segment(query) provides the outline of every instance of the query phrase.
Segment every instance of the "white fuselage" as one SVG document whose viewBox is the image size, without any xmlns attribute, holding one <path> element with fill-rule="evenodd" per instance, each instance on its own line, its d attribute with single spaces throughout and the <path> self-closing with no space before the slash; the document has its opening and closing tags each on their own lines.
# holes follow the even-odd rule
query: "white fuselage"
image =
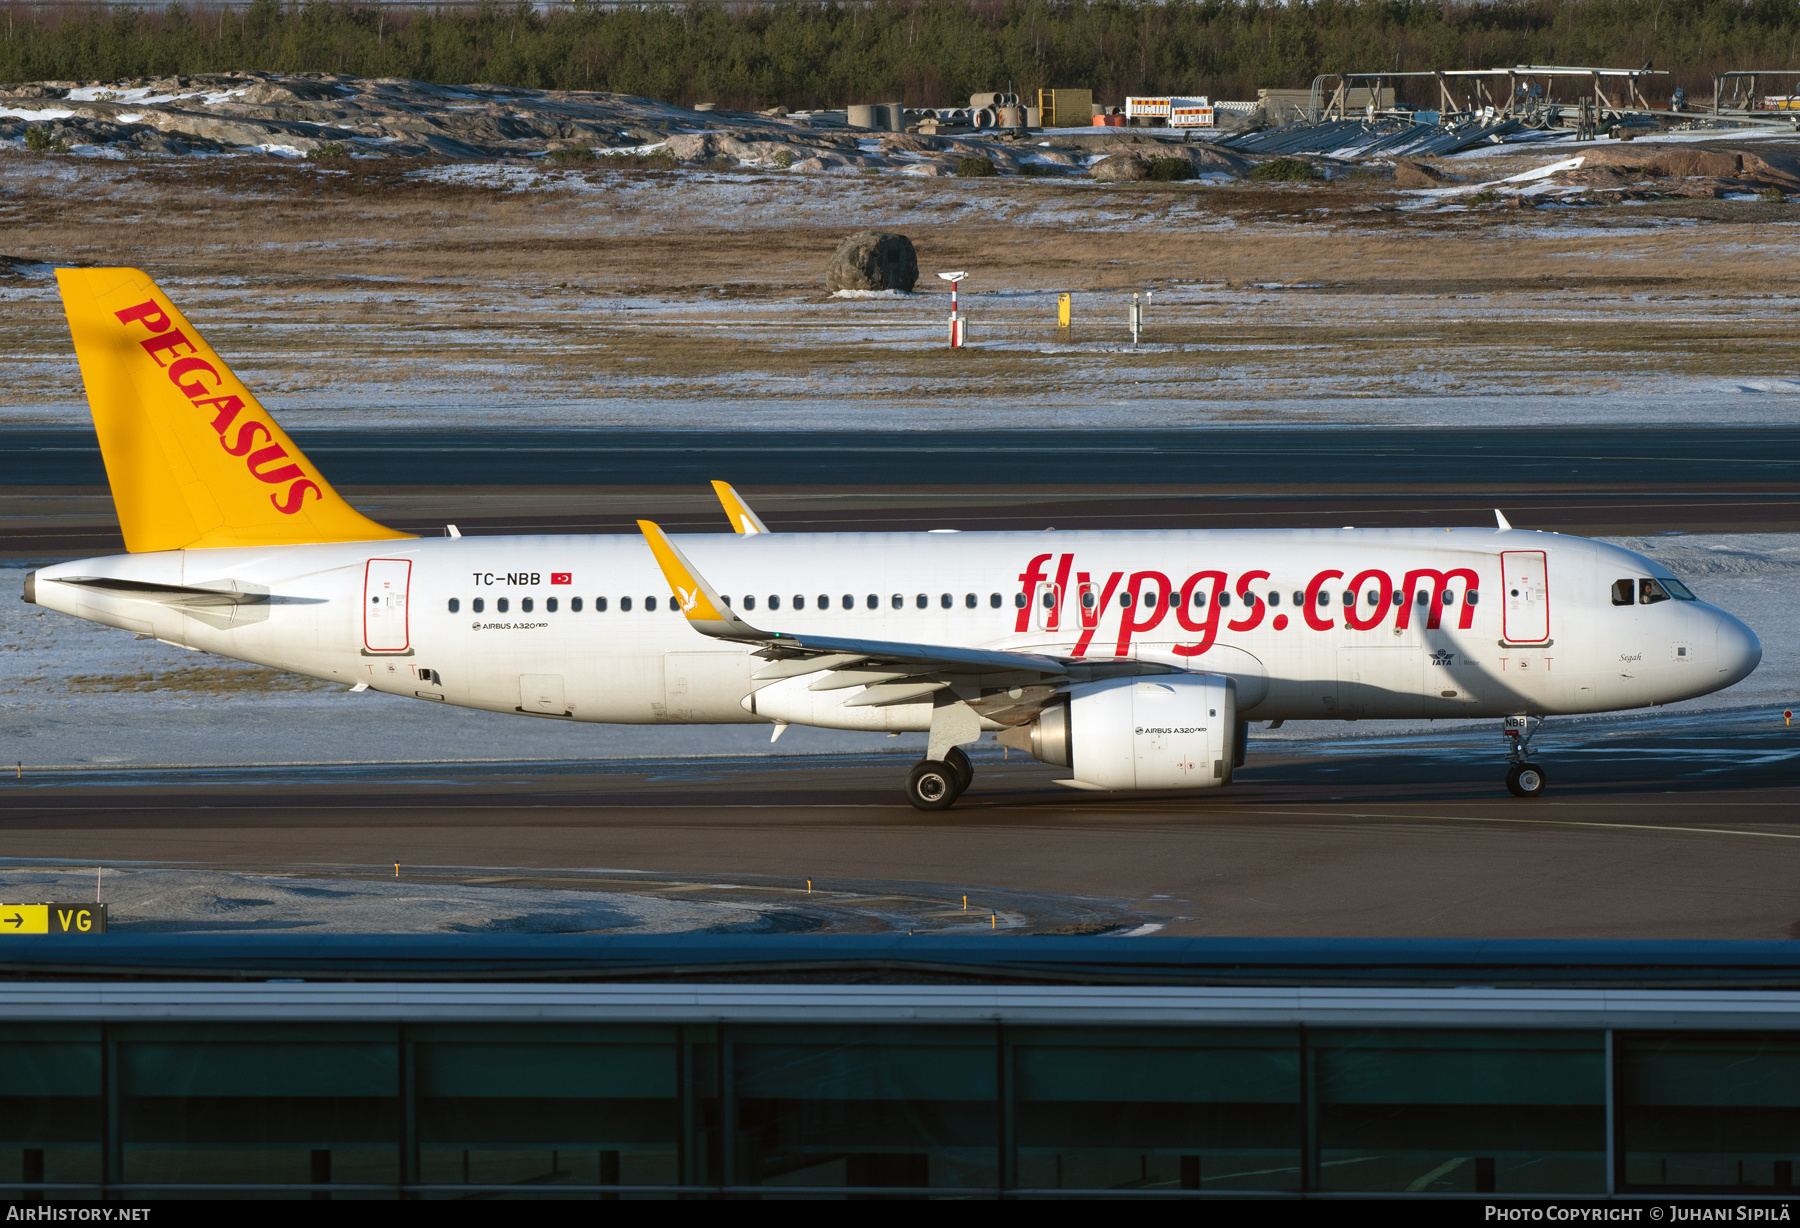
<svg viewBox="0 0 1800 1228">
<path fill-rule="evenodd" d="M 1757 637 L 1733 616 L 1697 600 L 1613 604 L 1614 582 L 1669 576 L 1651 559 L 1586 539 L 1517 530 L 1302 530 L 730 535 L 682 537 L 683 550 L 745 621 L 769 631 L 936 645 L 1013 649 L 1102 661 L 1122 657 L 1235 677 L 1239 715 L 1258 720 L 1460 717 L 1598 712 L 1666 703 L 1716 691 L 1746 676 L 1761 658 Z M 644 540 L 636 535 L 434 539 L 146 553 L 64 563 L 35 573 L 38 604 L 190 648 L 409 697 L 557 719 L 625 723 L 795 722 L 850 729 L 925 730 L 931 703 L 845 707 L 857 689 L 810 690 L 814 677 L 754 682 L 752 648 L 708 638 L 686 625 Z M 258 595 L 247 604 L 214 606 L 58 580 L 100 578 Z"/>
</svg>

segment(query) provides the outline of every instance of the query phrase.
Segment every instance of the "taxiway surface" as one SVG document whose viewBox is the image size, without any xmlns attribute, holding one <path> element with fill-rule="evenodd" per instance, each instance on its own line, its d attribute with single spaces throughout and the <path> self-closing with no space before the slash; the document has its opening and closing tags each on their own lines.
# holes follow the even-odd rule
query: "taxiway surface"
<svg viewBox="0 0 1800 1228">
<path fill-rule="evenodd" d="M 663 763 L 88 773 L 18 779 L 0 785 L 0 833 L 9 867 L 132 866 L 386 880 L 398 865 L 406 881 L 667 894 L 782 903 L 774 928 L 849 931 L 1000 929 L 1016 932 L 1160 932 L 1174 935 L 1800 938 L 1800 733 L 1748 712 L 1696 720 L 1637 718 L 1573 723 L 1544 737 L 1535 756 L 1551 773 L 1552 791 L 1529 802 L 1505 795 L 1491 729 L 1301 748 L 1257 741 L 1234 787 L 1199 796 L 1113 798 L 1056 787 L 1057 769 L 983 751 L 975 784 L 951 811 L 921 815 L 898 797 L 907 760 L 899 755 Z"/>
</svg>

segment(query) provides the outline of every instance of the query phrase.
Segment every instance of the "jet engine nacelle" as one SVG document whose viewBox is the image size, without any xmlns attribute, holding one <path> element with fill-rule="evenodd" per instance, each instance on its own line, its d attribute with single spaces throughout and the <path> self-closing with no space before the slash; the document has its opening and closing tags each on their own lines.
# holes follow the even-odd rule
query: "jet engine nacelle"
<svg viewBox="0 0 1800 1228">
<path fill-rule="evenodd" d="M 1029 749 L 1036 759 L 1072 768 L 1075 783 L 1107 790 L 1193 789 L 1229 785 L 1235 763 L 1241 762 L 1241 730 L 1237 720 L 1235 683 L 1228 676 L 1209 674 L 1172 674 L 1115 679 L 1076 686 L 1068 692 L 1067 702 L 1047 708 L 1029 728 Z"/>
</svg>

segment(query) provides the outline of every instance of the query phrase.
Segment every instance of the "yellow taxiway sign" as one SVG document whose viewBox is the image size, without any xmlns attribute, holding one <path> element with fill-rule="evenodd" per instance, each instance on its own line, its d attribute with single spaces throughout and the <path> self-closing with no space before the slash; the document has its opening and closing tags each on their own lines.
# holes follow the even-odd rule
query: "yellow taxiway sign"
<svg viewBox="0 0 1800 1228">
<path fill-rule="evenodd" d="M 106 932 L 106 904 L 49 903 L 37 904 L 0 905 L 0 936 L 23 935 L 69 935 L 80 936 Z"/>
</svg>

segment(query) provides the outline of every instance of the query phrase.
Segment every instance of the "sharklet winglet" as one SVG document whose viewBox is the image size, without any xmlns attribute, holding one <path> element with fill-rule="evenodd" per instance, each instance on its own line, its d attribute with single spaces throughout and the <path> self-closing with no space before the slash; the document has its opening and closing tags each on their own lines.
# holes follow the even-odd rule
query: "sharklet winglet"
<svg viewBox="0 0 1800 1228">
<path fill-rule="evenodd" d="M 741 535 L 756 535 L 770 533 L 768 528 L 729 483 L 714 479 L 711 484 L 735 532 Z"/>
<path fill-rule="evenodd" d="M 765 642 L 780 637 L 755 627 L 741 619 L 698 572 L 661 527 L 650 521 L 640 519 L 637 524 L 680 605 L 683 614 L 694 629 L 713 637 L 746 642 Z"/>
</svg>

